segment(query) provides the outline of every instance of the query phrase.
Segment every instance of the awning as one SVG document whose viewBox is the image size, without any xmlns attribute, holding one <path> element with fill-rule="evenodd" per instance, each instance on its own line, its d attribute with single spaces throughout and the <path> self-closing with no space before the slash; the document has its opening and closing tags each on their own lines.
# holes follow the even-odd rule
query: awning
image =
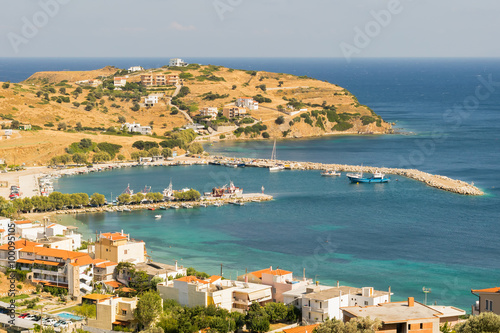
<svg viewBox="0 0 500 333">
<path fill-rule="evenodd" d="M 249 294 L 249 300 L 252 301 L 267 297 L 271 297 L 271 291 L 268 289 L 265 290 L 257 291 Z"/>
<path fill-rule="evenodd" d="M 32 260 L 23 259 L 19 259 L 18 258 L 17 263 L 28 264 L 32 264 L 35 262 Z"/>
<path fill-rule="evenodd" d="M 130 323 L 129 321 L 125 321 L 117 320 L 112 323 L 114 325 L 128 326 Z"/>
<path fill-rule="evenodd" d="M 53 266 L 61 266 L 65 263 L 55 262 L 40 260 L 35 260 L 34 262 L 35 264 L 39 264 Z"/>
</svg>

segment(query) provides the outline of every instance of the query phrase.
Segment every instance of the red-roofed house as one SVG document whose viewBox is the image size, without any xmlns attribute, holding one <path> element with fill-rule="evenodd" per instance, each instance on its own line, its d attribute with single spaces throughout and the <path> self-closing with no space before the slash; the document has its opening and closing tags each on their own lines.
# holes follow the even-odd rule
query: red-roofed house
<svg viewBox="0 0 500 333">
<path fill-rule="evenodd" d="M 313 281 L 305 279 L 299 280 L 293 278 L 293 272 L 280 269 L 273 270 L 271 265 L 271 267 L 242 275 L 238 277 L 238 281 L 243 281 L 268 285 L 272 287 L 273 299 L 274 302 L 284 302 L 283 293 L 307 285 Z"/>
<path fill-rule="evenodd" d="M 95 257 L 118 263 L 125 261 L 136 264 L 145 262 L 145 243 L 142 241 L 131 240 L 128 234 L 124 234 L 123 232 L 107 233 L 101 233 L 98 238 L 95 244 Z"/>
<path fill-rule="evenodd" d="M 248 108 L 250 110 L 258 110 L 259 103 L 253 100 L 253 98 L 249 97 L 240 97 L 236 99 L 235 105 L 238 107 Z"/>
<path fill-rule="evenodd" d="M 479 297 L 479 299 L 472 307 L 472 315 L 478 315 L 484 312 L 492 312 L 500 315 L 500 287 L 491 287 L 493 288 L 479 289 L 472 289 L 471 293 Z"/>
<path fill-rule="evenodd" d="M 126 85 L 127 81 L 127 77 L 114 77 L 114 86 L 117 87 L 124 87 Z"/>
</svg>

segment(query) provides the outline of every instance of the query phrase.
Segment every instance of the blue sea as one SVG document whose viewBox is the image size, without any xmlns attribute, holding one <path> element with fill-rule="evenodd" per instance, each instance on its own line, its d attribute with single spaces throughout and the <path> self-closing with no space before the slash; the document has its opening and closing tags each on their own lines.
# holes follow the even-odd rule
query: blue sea
<svg viewBox="0 0 500 333">
<path fill-rule="evenodd" d="M 345 87 L 387 121 L 394 122 L 398 134 L 381 136 L 341 136 L 277 141 L 278 159 L 393 167 L 415 168 L 471 182 L 487 193 L 480 197 L 461 196 L 428 187 L 421 183 L 395 175 L 389 184 L 353 185 L 344 178 L 324 178 L 314 171 L 288 171 L 273 173 L 257 168 L 233 169 L 213 166 L 133 168 L 59 179 L 54 186 L 62 192 L 105 193 L 108 198 L 120 194 L 128 184 L 137 191 L 148 185 L 159 192 L 172 180 L 174 188 L 193 187 L 201 191 L 233 181 L 247 192 L 260 192 L 262 186 L 276 199 L 272 202 L 214 208 L 162 211 L 163 217 L 157 221 L 152 217 L 159 212 L 112 213 L 58 217 L 65 223 L 75 223 L 88 239 L 100 231 L 124 230 L 135 238 L 146 241 L 149 253 L 155 260 L 170 263 L 177 259 L 181 264 L 216 274 L 223 263 L 224 277 L 235 278 L 247 269 L 254 270 L 270 266 L 292 270 L 299 276 L 306 267 L 306 275 L 326 284 L 340 283 L 357 287 L 371 286 L 384 291 L 391 285 L 395 300 L 413 296 L 423 302 L 422 287 L 431 288 L 427 303 L 455 305 L 469 311 L 476 298 L 469 289 L 497 286 L 500 270 L 499 220 L 500 156 L 500 59 L 357 59 L 348 64 L 342 59 L 262 59 L 186 58 L 188 62 L 222 65 L 242 69 L 263 70 L 309 76 Z M 169 59 L 91 59 L 0 59 L 0 81 L 20 81 L 39 70 L 80 70 L 100 68 L 106 65 L 156 67 L 166 64 Z M 211 153 L 230 156 L 271 157 L 272 141 L 222 142 L 206 147 Z"/>
</svg>

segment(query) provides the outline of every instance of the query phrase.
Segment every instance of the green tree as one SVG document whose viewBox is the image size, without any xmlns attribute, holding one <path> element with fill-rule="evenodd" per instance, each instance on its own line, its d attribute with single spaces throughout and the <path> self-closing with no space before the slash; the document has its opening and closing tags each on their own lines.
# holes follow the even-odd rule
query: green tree
<svg viewBox="0 0 500 333">
<path fill-rule="evenodd" d="M 111 160 L 111 157 L 109 153 L 107 152 L 102 151 L 95 153 L 92 157 L 92 161 L 95 162 L 103 162 Z"/>
<path fill-rule="evenodd" d="M 262 135 L 262 137 L 266 139 L 270 137 L 269 133 L 267 132 L 263 132 Z"/>
<path fill-rule="evenodd" d="M 85 303 L 81 305 L 74 308 L 73 312 L 78 315 L 87 318 L 96 318 L 96 305 L 94 304 L 89 304 Z"/>
<path fill-rule="evenodd" d="M 90 204 L 93 205 L 101 206 L 104 205 L 105 201 L 105 196 L 101 194 L 97 193 L 95 193 L 91 195 L 90 200 Z"/>
<path fill-rule="evenodd" d="M 119 154 L 117 157 L 119 161 L 124 161 L 126 159 L 124 155 L 123 154 Z"/>
<path fill-rule="evenodd" d="M 159 148 L 155 147 L 148 150 L 148 151 L 151 156 L 160 156 L 161 154 L 161 152 Z"/>
<path fill-rule="evenodd" d="M 86 164 L 88 162 L 86 154 L 82 153 L 76 153 L 72 155 L 72 159 L 74 163 L 79 164 Z"/>
<path fill-rule="evenodd" d="M 168 148 L 164 148 L 163 150 L 162 148 L 161 155 L 165 157 L 165 158 L 172 157 L 173 154 L 172 149 Z"/>
<path fill-rule="evenodd" d="M 124 124 L 122 123 L 126 123 L 126 118 L 124 116 L 120 115 L 119 117 L 118 115 L 118 122 Z"/>
<path fill-rule="evenodd" d="M 134 111 L 139 111 L 140 109 L 140 105 L 138 103 L 134 103 L 133 107 L 131 107 L 131 110 Z"/>
<path fill-rule="evenodd" d="M 500 332 L 500 316 L 492 312 L 484 312 L 477 316 L 473 316 L 469 317 L 466 321 L 455 326 L 455 331 L 458 333 L 479 333 Z"/>
<path fill-rule="evenodd" d="M 197 142 L 195 142 L 191 144 L 188 149 L 189 149 L 190 153 L 195 154 L 200 154 L 204 152 L 203 148 L 201 144 Z"/>
<path fill-rule="evenodd" d="M 281 303 L 269 303 L 264 306 L 264 310 L 268 316 L 271 323 L 281 322 L 286 320 L 288 312 L 288 308 L 285 304 Z"/>
<path fill-rule="evenodd" d="M 126 193 L 121 193 L 117 198 L 118 202 L 121 204 L 127 204 L 131 201 L 131 197 L 130 194 Z"/>
<path fill-rule="evenodd" d="M 10 86 L 10 82 L 5 82 L 2 84 L 2 88 L 4 89 L 8 89 Z"/>
<path fill-rule="evenodd" d="M 142 294 L 137 303 L 136 309 L 133 316 L 137 319 L 140 324 L 147 328 L 149 328 L 154 321 L 159 317 L 162 311 L 162 301 L 160 296 L 157 292 L 149 291 Z"/>
<path fill-rule="evenodd" d="M 266 332 L 270 329 L 270 324 L 269 317 L 261 306 L 257 302 L 253 302 L 248 311 L 246 318 L 246 326 L 250 331 L 255 332 Z"/>
<path fill-rule="evenodd" d="M 63 95 L 67 94 L 66 93 L 66 88 L 65 87 L 61 87 L 59 90 L 59 93 Z"/>
<path fill-rule="evenodd" d="M 135 194 L 131 197 L 132 202 L 135 202 L 133 203 L 139 204 L 143 199 L 144 201 L 144 194 L 140 192 L 139 192 Z"/>
<path fill-rule="evenodd" d="M 77 122 L 75 126 L 75 128 L 77 131 L 81 131 L 83 130 L 83 126 L 82 126 L 81 122 Z"/>
<path fill-rule="evenodd" d="M 280 125 L 284 123 L 285 121 L 284 116 L 279 116 L 275 121 L 276 124 Z"/>
</svg>

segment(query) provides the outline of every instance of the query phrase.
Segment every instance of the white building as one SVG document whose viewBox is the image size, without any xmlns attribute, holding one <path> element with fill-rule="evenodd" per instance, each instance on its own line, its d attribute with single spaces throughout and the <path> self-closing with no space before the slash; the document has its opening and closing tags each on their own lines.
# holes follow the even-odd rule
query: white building
<svg viewBox="0 0 500 333">
<path fill-rule="evenodd" d="M 117 87 L 124 87 L 126 85 L 127 81 L 127 77 L 114 77 L 114 86 Z"/>
<path fill-rule="evenodd" d="M 139 66 L 133 66 L 129 68 L 128 71 L 128 72 L 132 72 L 143 71 L 144 69 L 143 67 Z"/>
<path fill-rule="evenodd" d="M 236 99 L 235 105 L 238 107 L 242 107 L 247 108 L 250 110 L 258 110 L 259 105 L 260 104 L 252 99 L 254 98 L 246 97 L 240 97 Z"/>
<path fill-rule="evenodd" d="M 143 135 L 148 135 L 152 133 L 152 128 L 149 126 L 141 126 L 140 124 L 136 124 L 135 122 L 131 124 L 130 123 L 126 123 L 122 125 L 122 128 L 126 129 L 129 132 L 134 132 L 139 133 Z"/>
<path fill-rule="evenodd" d="M 181 59 L 179 58 L 172 58 L 171 60 L 170 58 L 169 66 L 172 67 L 184 67 L 188 65 L 188 64 Z"/>
<path fill-rule="evenodd" d="M 159 96 L 157 95 L 150 95 L 146 97 L 145 96 L 144 103 L 146 107 L 150 107 L 153 106 L 159 102 Z"/>
<path fill-rule="evenodd" d="M 77 249 L 81 247 L 81 234 L 76 232 L 77 227 L 69 226 L 64 226 L 56 223 L 52 223 L 45 227 L 43 231 L 37 234 L 37 241 L 42 243 L 47 242 L 47 239 L 56 242 L 55 240 L 62 241 L 62 238 L 70 240 L 69 245 L 70 243 L 70 248 L 54 247 L 60 244 L 56 244 L 51 248 L 59 248 L 76 251 Z"/>
<path fill-rule="evenodd" d="M 207 107 L 200 109 L 200 116 L 205 117 L 210 117 L 210 119 L 216 119 L 218 115 L 218 108 L 216 107 Z"/>
<path fill-rule="evenodd" d="M 192 276 L 186 276 L 175 280 L 164 282 L 156 285 L 162 299 L 171 299 L 175 300 L 181 304 L 191 307 L 213 305 L 231 311 L 247 311 L 252 302 L 256 302 L 262 305 L 272 301 L 272 297 L 271 286 L 266 285 L 229 280 L 224 280 L 219 276 L 212 276 L 208 279 L 202 280 Z"/>
<path fill-rule="evenodd" d="M 306 289 L 306 293 L 302 297 L 302 318 L 305 323 L 312 324 L 324 322 L 327 318 L 334 319 L 343 320 L 343 314 L 341 308 L 353 306 L 371 306 L 380 304 L 390 302 L 390 291 L 377 291 L 370 287 L 356 288 L 345 286 L 332 287 L 327 289 L 321 288 L 316 288 L 319 286 L 311 286 Z"/>
</svg>

